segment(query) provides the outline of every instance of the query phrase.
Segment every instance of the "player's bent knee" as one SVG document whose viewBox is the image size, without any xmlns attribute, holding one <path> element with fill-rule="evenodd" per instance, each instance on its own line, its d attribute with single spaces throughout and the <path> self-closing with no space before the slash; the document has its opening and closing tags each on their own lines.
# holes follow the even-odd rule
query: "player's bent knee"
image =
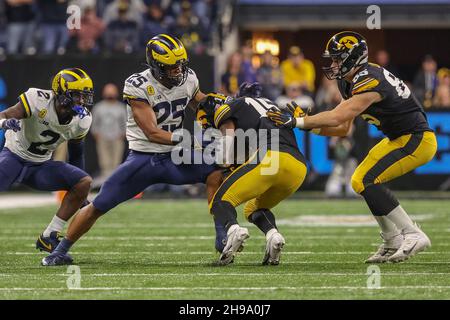
<svg viewBox="0 0 450 320">
<path fill-rule="evenodd" d="M 83 197 L 87 197 L 91 188 L 92 182 L 92 178 L 89 176 L 85 176 L 74 186 L 73 190 L 78 196 Z"/>
<path fill-rule="evenodd" d="M 351 184 L 352 188 L 355 192 L 359 194 L 364 191 L 364 185 L 363 180 L 361 176 L 355 173 L 352 177 L 351 180 Z"/>
<path fill-rule="evenodd" d="M 244 215 L 247 221 L 249 221 L 249 218 L 253 212 L 254 212 L 258 209 L 256 203 L 256 199 L 248 200 L 244 207 Z"/>
</svg>

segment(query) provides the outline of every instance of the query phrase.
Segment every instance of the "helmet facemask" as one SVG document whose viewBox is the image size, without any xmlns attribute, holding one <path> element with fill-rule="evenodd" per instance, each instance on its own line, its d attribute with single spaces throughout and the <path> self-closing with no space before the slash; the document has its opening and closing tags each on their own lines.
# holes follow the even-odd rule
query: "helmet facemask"
<svg viewBox="0 0 450 320">
<path fill-rule="evenodd" d="M 162 63 L 158 63 L 158 62 L 154 60 L 150 62 L 149 66 L 153 76 L 158 80 L 163 83 L 173 87 L 176 86 L 180 86 L 184 84 L 187 79 L 188 73 L 188 60 L 178 62 L 174 65 L 167 65 Z M 172 76 L 171 71 L 176 68 L 180 68 L 180 72 Z"/>
<path fill-rule="evenodd" d="M 78 116 L 82 119 L 89 114 L 89 110 L 93 107 L 93 97 L 94 93 L 90 90 L 85 90 L 81 91 L 77 90 L 67 90 L 65 94 L 58 95 L 58 101 L 64 108 L 69 109 L 72 116 Z"/>
</svg>

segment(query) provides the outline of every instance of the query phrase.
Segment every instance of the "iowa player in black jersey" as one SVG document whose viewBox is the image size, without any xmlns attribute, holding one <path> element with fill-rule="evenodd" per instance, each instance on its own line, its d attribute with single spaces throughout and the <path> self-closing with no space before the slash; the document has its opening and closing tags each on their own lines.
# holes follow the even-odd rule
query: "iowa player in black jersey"
<svg viewBox="0 0 450 320">
<path fill-rule="evenodd" d="M 222 151 L 216 157 L 227 166 L 231 164 L 237 166 L 227 177 L 216 192 L 210 204 L 210 209 L 216 220 L 226 227 L 227 233 L 227 242 L 219 260 L 219 264 L 226 265 L 233 261 L 235 253 L 241 250 L 245 239 L 249 237 L 248 230 L 239 226 L 237 220 L 236 207 L 245 202 L 244 213 L 249 222 L 254 223 L 266 236 L 266 248 L 263 264 L 277 265 L 279 263 L 281 250 L 285 242 L 277 228 L 274 214 L 269 210 L 296 191 L 303 182 L 307 171 L 304 159 L 298 148 L 293 131 L 285 128 L 280 129 L 266 117 L 266 112 L 272 107 L 276 107 L 274 103 L 267 99 L 246 96 L 229 100 L 225 104 L 223 99 L 216 96 L 208 99 L 201 107 L 213 123 L 215 128 L 220 129 L 224 145 Z M 250 139 L 257 140 L 256 149 L 241 165 L 235 163 L 234 150 L 239 140 L 239 133 L 247 133 L 255 132 L 256 136 L 249 135 Z"/>
<path fill-rule="evenodd" d="M 360 34 L 348 30 L 336 34 L 329 40 L 323 57 L 331 59 L 331 65 L 323 69 L 328 79 L 337 79 L 339 88 L 343 98 L 342 102 L 333 109 L 313 116 L 299 117 L 292 116 L 289 112 L 269 112 L 268 116 L 279 125 L 304 129 L 311 129 L 322 135 L 346 135 L 354 118 L 359 115 L 368 122 L 376 126 L 386 137 L 371 149 L 366 157 L 358 167 L 353 175 L 351 183 L 354 190 L 363 196 L 367 204 L 381 228 L 382 243 L 377 252 L 366 260 L 367 263 L 400 262 L 429 247 L 431 243 L 428 237 L 413 222 L 394 196 L 383 184 L 408 172 L 430 161 L 433 157 L 437 148 L 436 136 L 429 127 L 426 116 L 421 105 L 406 85 L 389 71 L 377 65 L 368 63 L 368 47 L 366 41 Z"/>
</svg>

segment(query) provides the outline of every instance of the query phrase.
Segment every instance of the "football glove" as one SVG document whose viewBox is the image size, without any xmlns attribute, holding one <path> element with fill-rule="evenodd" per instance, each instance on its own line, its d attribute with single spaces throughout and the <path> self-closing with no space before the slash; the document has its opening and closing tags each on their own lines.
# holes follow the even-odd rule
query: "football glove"
<svg viewBox="0 0 450 320">
<path fill-rule="evenodd" d="M 273 107 L 267 111 L 267 117 L 272 121 L 278 126 L 292 129 L 296 127 L 296 118 L 305 117 L 309 111 L 305 112 L 302 108 L 295 103 L 295 100 L 290 103 L 286 103 L 286 109 L 281 110 L 275 107 Z"/>
<path fill-rule="evenodd" d="M 310 114 L 311 110 L 311 108 L 308 108 L 305 113 L 305 111 L 294 101 L 290 101 L 292 102 L 286 104 L 286 108 L 295 118 L 299 118 L 304 117 Z"/>
<path fill-rule="evenodd" d="M 11 119 L 6 119 L 0 120 L 1 126 L 2 129 L 7 130 L 12 130 L 15 132 L 19 131 L 21 130 L 20 121 L 14 118 L 9 118 Z"/>
</svg>

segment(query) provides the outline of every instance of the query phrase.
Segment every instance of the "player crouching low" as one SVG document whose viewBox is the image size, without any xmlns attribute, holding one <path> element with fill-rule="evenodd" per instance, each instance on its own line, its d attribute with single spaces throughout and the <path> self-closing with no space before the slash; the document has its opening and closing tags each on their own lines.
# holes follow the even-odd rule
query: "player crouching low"
<svg viewBox="0 0 450 320">
<path fill-rule="evenodd" d="M 0 113 L 0 128 L 6 130 L 6 144 L 0 154 L 0 191 L 6 191 L 15 183 L 21 183 L 38 190 L 47 191 L 67 190 L 68 191 L 51 223 L 39 237 L 36 243 L 36 248 L 42 251 L 52 252 L 60 242 L 59 235 L 65 224 L 76 212 L 86 200 L 92 180 L 84 170 L 83 140 L 89 130 L 91 123 L 91 116 L 88 110 L 93 104 L 93 84 L 91 79 L 83 70 L 75 68 L 61 70 L 54 78 L 52 84 L 52 90 L 44 90 L 32 88 L 19 96 L 19 102 L 15 105 Z M 51 160 L 53 152 L 63 141 L 68 141 L 69 163 Z"/>
<path fill-rule="evenodd" d="M 237 130 L 241 129 L 245 132 L 252 130 L 259 133 L 263 130 L 267 132 L 267 139 L 258 139 L 256 149 L 246 161 L 235 169 L 229 174 L 216 192 L 210 204 L 210 209 L 216 220 L 226 227 L 227 233 L 227 241 L 218 262 L 219 265 L 226 265 L 233 262 L 235 254 L 242 249 L 244 241 L 249 237 L 247 228 L 240 227 L 237 221 L 236 207 L 245 202 L 244 212 L 247 219 L 258 227 L 266 235 L 266 249 L 263 261 L 264 265 L 279 265 L 280 255 L 285 242 L 276 225 L 275 217 L 271 210 L 276 205 L 296 191 L 302 184 L 307 171 L 304 159 L 298 148 L 293 131 L 284 129 L 279 130 L 266 116 L 266 111 L 275 106 L 270 100 L 261 98 L 256 94 L 232 99 L 228 99 L 210 96 L 201 106 L 215 128 L 220 129 L 223 135 L 223 148 L 215 154 L 218 161 L 228 165 L 236 163 L 232 150 L 236 147 L 235 141 Z"/>
</svg>

